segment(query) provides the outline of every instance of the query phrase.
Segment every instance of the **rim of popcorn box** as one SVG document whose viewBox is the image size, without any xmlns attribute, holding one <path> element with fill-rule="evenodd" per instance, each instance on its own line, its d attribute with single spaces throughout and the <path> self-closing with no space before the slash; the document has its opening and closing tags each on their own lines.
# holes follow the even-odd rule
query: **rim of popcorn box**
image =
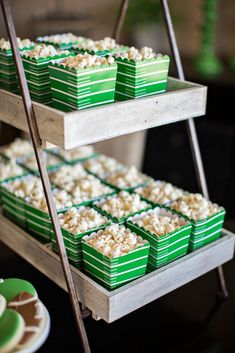
<svg viewBox="0 0 235 353">
<path fill-rule="evenodd" d="M 6 49 L 8 50 L 0 48 L 0 55 L 9 56 L 13 56 L 13 54 L 12 49 Z M 19 51 L 22 52 L 26 50 L 30 50 L 34 48 L 35 47 L 35 43 L 34 45 L 32 45 L 28 47 L 19 48 Z"/>
<path fill-rule="evenodd" d="M 69 165 L 72 165 L 82 163 L 90 159 L 98 157 L 100 154 L 99 152 L 95 152 L 88 156 L 83 158 L 77 159 L 73 159 L 71 160 L 67 159 L 61 155 L 59 153 L 59 148 L 54 148 L 52 149 L 47 151 L 47 153 L 51 154 L 55 156 L 56 156 Z M 90 171 L 86 170 L 89 174 L 93 174 L 92 173 L 90 173 L 88 172 Z M 98 176 L 94 175 L 95 174 L 92 175 L 97 177 Z"/>
<path fill-rule="evenodd" d="M 115 62 L 111 64 L 105 64 L 93 66 L 85 68 L 77 68 L 65 66 L 62 64 L 58 63 L 54 62 L 56 63 L 50 63 L 49 68 L 56 70 L 68 72 L 67 73 L 78 75 L 81 74 L 89 74 L 92 72 L 96 72 L 102 70 L 117 70 L 117 65 Z"/>
<path fill-rule="evenodd" d="M 39 65 L 44 63 L 48 63 L 55 60 L 58 60 L 66 58 L 70 56 L 74 56 L 74 53 L 69 52 L 68 54 L 65 53 L 61 54 L 53 55 L 55 56 L 40 57 L 36 59 L 35 57 L 30 57 L 25 54 L 22 54 L 22 60 L 31 64 Z"/>
<path fill-rule="evenodd" d="M 155 58 L 148 59 L 148 58 L 145 59 L 140 61 L 136 61 L 132 59 L 125 58 L 119 57 L 114 57 L 116 62 L 120 63 L 121 64 L 129 65 L 135 67 L 144 66 L 150 64 L 148 65 L 154 64 L 158 64 L 166 62 L 166 63 L 170 62 L 170 58 L 168 55 L 158 54 L 159 55 Z"/>
<path fill-rule="evenodd" d="M 137 215 L 139 214 L 132 216 L 127 219 L 127 224 L 133 226 L 142 233 L 146 234 L 149 237 L 155 242 L 160 242 L 160 243 L 165 241 L 168 239 L 172 238 L 176 235 L 181 233 L 183 231 L 189 230 L 189 234 L 190 233 L 192 226 L 191 222 L 180 215 L 178 215 L 182 224 L 180 227 L 175 230 L 163 235 L 158 235 L 149 231 L 149 230 L 141 226 L 140 226 L 136 223 L 134 221 L 135 216 L 139 216 Z M 149 210 L 140 212 L 139 215 L 144 215 L 149 213 L 153 213 L 157 211 L 159 216 L 166 216 L 172 218 L 176 218 L 173 216 L 177 216 L 177 215 L 173 213 L 171 209 L 167 209 L 166 207 L 156 207 Z"/>
<path fill-rule="evenodd" d="M 98 200 L 93 203 L 92 202 L 92 207 L 100 213 L 105 216 L 109 219 L 116 223 L 122 223 L 126 222 L 129 217 L 137 215 L 144 211 L 150 210 L 152 209 L 152 205 L 148 203 L 147 202 L 148 206 L 144 209 L 142 209 L 136 212 L 128 214 L 127 216 L 123 216 L 119 218 L 116 217 L 101 208 L 100 206 L 96 205 L 96 202 L 102 201 L 110 199 L 112 199 L 113 196 L 118 196 L 118 194 L 113 194 L 115 195 L 111 195 L 100 200 Z"/>
</svg>

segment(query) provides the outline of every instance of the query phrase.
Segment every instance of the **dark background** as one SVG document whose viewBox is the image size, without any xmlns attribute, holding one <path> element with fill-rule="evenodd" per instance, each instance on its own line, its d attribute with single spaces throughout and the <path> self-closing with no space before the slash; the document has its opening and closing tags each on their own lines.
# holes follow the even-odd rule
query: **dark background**
<svg viewBox="0 0 235 353">
<path fill-rule="evenodd" d="M 155 352 L 159 351 L 192 353 L 196 352 L 229 353 L 235 352 L 234 330 L 235 326 L 235 293 L 234 260 L 224 266 L 230 296 L 227 302 L 220 305 L 214 315 L 210 317 L 210 311 L 216 302 L 217 283 L 215 270 L 116 322 L 109 325 L 101 321 L 97 322 L 89 318 L 85 319 L 93 352 Z M 182 1 L 170 1 L 187 79 L 204 84 L 208 86 L 208 101 L 206 117 L 200 117 L 195 120 L 211 199 L 224 206 L 227 211 L 226 225 L 228 229 L 235 231 L 235 164 L 234 160 L 235 148 L 235 125 L 234 118 L 235 74 L 229 66 L 230 59 L 235 56 L 234 39 L 235 28 L 234 24 L 235 10 L 234 1 L 219 1 L 218 14 L 216 50 L 224 66 L 224 70 L 222 74 L 213 78 L 208 78 L 195 72 L 193 64 L 195 56 L 200 48 L 200 24 L 202 20 L 201 1 Z M 35 35 L 69 31 L 99 38 L 110 33 L 119 1 L 98 0 L 94 1 L 41 1 L 24 1 L 11 1 L 19 34 L 33 38 Z M 24 261 L 0 244 L 0 277 L 23 277 L 33 282 L 37 289 L 40 297 L 49 309 L 52 319 L 52 329 L 48 341 L 39 352 L 48 352 L 81 351 L 67 295 L 54 284 Z M 184 122 L 148 130 L 143 165 L 143 171 L 156 178 L 170 181 L 174 184 L 194 192 L 198 190 L 186 129 Z M 138 45 L 147 44 L 167 53 L 168 47 L 161 21 L 157 2 L 149 1 L 131 0 L 141 3 L 143 13 L 138 12 L 138 7 L 133 9 L 135 15 L 128 15 L 122 38 L 123 42 Z M 1 135 L 1 144 L 11 141 L 19 132 L 12 128 L 2 124 Z M 0 29 L 4 35 L 3 21 L 0 21 Z M 138 14 L 142 17 L 139 22 L 135 20 Z M 157 4 L 154 13 L 151 7 Z M 171 72 L 175 71 L 171 64 Z"/>
</svg>

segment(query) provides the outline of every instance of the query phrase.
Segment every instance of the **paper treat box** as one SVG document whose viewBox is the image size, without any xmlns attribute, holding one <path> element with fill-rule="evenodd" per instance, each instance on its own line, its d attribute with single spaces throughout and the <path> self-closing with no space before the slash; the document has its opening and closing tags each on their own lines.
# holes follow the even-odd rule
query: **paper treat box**
<svg viewBox="0 0 235 353">
<path fill-rule="evenodd" d="M 152 210 L 147 211 L 134 216 L 129 218 L 127 221 L 128 228 L 140 235 L 150 243 L 150 248 L 149 259 L 150 267 L 155 269 L 172 261 L 181 256 L 185 255 L 188 249 L 191 229 L 192 226 L 190 222 L 181 217 L 182 226 L 174 231 L 160 236 L 151 232 L 147 229 L 138 225 L 137 220 L 142 218 L 148 213 L 152 214 L 156 214 L 156 216 L 166 216 L 172 218 L 177 216 L 172 212 L 163 208 L 156 207 Z"/>
<path fill-rule="evenodd" d="M 55 61 L 59 61 L 73 54 L 69 53 L 69 54 L 64 53 L 60 55 L 50 56 L 46 58 L 40 57 L 37 59 L 24 55 L 22 55 L 23 64 L 30 93 L 32 99 L 37 102 L 49 105 L 52 103 L 52 99 L 50 83 L 48 66 L 50 62 Z"/>
<path fill-rule="evenodd" d="M 25 229 L 27 228 L 26 213 L 26 209 L 25 211 L 26 204 L 24 199 L 16 196 L 11 192 L 7 189 L 6 184 L 7 186 L 7 182 L 1 184 L 1 199 L 3 206 L 3 214 L 8 218 L 18 225 Z"/>
<path fill-rule="evenodd" d="M 6 90 L 10 91 L 14 93 L 18 93 L 19 92 L 19 88 L 17 76 L 15 63 L 13 58 L 13 54 L 11 49 L 7 50 L 0 49 L 0 87 Z M 29 47 L 25 47 L 20 49 L 20 52 L 24 52 L 22 51 L 27 50 L 33 49 L 33 45 Z"/>
<path fill-rule="evenodd" d="M 183 213 L 178 212 L 175 210 L 170 208 L 170 203 L 168 208 L 174 213 L 179 215 L 189 221 L 192 225 L 191 233 L 189 243 L 189 251 L 193 251 L 212 242 L 216 240 L 220 237 L 222 233 L 222 229 L 226 212 L 224 209 L 217 213 L 203 220 L 197 221 L 184 215 Z"/>
<path fill-rule="evenodd" d="M 29 171 L 29 172 L 38 176 L 40 175 L 37 165 L 33 166 L 30 162 L 34 157 L 26 157 L 19 159 L 18 163 L 24 168 Z M 67 164 L 58 157 L 57 159 L 57 156 L 54 156 L 55 160 L 51 163 L 48 164 L 47 159 L 46 157 L 47 170 L 49 171 L 49 172 L 62 166 Z M 36 163 L 36 158 L 35 161 Z"/>
<path fill-rule="evenodd" d="M 94 279 L 108 289 L 111 290 L 120 286 L 145 274 L 146 273 L 146 269 L 149 251 L 149 244 L 147 243 L 143 244 L 143 246 L 131 251 L 127 254 L 122 256 L 111 259 L 99 252 L 86 242 L 90 238 L 96 236 L 97 233 L 93 233 L 89 236 L 83 237 L 82 242 L 82 249 L 84 265 L 85 271 L 91 275 Z"/>
<path fill-rule="evenodd" d="M 146 59 L 143 61 L 139 61 L 129 60 L 125 58 L 116 57 L 116 62 L 118 66 L 117 75 L 116 91 L 115 96 L 115 100 L 119 101 L 151 95 L 159 93 L 162 93 L 166 91 L 168 74 L 170 59 L 167 55 L 163 56 L 159 56 L 153 59 Z"/>
<path fill-rule="evenodd" d="M 61 228 L 62 233 L 67 254 L 72 263 L 75 267 L 80 269 L 83 267 L 82 248 L 81 242 L 83 237 L 91 234 L 92 233 L 96 232 L 101 229 L 103 229 L 110 224 L 111 224 L 111 220 L 107 219 L 106 223 L 95 228 L 88 230 L 85 232 L 77 234 L 73 234 L 68 231 L 62 227 Z M 54 251 L 58 253 L 58 248 L 55 235 L 53 231 L 51 231 L 51 238 L 53 243 L 53 247 Z"/>
<path fill-rule="evenodd" d="M 50 40 L 50 36 L 40 36 L 38 37 L 37 37 L 36 41 L 41 44 L 43 43 L 47 45 L 52 45 L 56 48 L 58 49 L 65 50 L 71 49 L 74 45 L 76 45 L 81 42 L 81 39 L 80 41 L 78 36 L 76 40 L 74 37 L 74 40 L 68 41 L 60 41 Z M 84 39 L 85 41 L 85 38 Z"/>
<path fill-rule="evenodd" d="M 116 217 L 109 213 L 105 211 L 101 208 L 101 204 L 106 200 L 116 196 L 117 195 L 111 195 L 113 196 L 109 196 L 98 201 L 93 203 L 92 206 L 95 209 L 100 213 L 102 214 L 116 223 L 122 224 L 130 217 L 140 213 L 147 210 L 152 209 L 152 205 L 147 202 L 146 203 L 147 205 L 145 209 L 140 210 L 137 212 L 126 215 L 128 216 L 123 216 L 119 218 Z"/>
<path fill-rule="evenodd" d="M 116 63 L 110 65 L 106 65 L 91 67 L 84 69 L 77 69 L 65 67 L 62 65 L 55 63 L 49 65 L 49 70 L 53 102 L 55 108 L 68 111 L 93 107 L 114 102 L 114 101 L 117 67 Z"/>
</svg>

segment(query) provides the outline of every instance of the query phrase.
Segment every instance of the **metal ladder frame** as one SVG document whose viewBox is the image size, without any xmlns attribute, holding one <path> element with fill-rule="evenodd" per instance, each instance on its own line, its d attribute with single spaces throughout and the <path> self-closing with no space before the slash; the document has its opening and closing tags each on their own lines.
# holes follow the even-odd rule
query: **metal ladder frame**
<svg viewBox="0 0 235 353">
<path fill-rule="evenodd" d="M 56 241 L 59 249 L 59 254 L 70 299 L 77 327 L 81 340 L 83 351 L 86 353 L 91 353 L 89 342 L 83 319 L 90 314 L 89 310 L 85 308 L 83 304 L 79 304 L 77 293 L 79 287 L 76 290 L 63 239 L 52 194 L 51 187 L 43 155 L 42 140 L 41 140 L 27 83 L 21 57 L 18 48 L 15 29 L 10 7 L 9 0 L 1 0 L 2 10 L 7 31 L 11 45 L 16 66 L 19 81 L 22 93 L 22 97 L 29 130 L 43 186 L 49 212 L 56 237 Z M 194 120 L 191 118 L 186 121 L 186 125 L 197 178 L 200 189 L 205 197 L 209 197 L 202 160 L 195 127 Z M 172 52 L 180 80 L 184 80 L 185 78 L 177 43 L 167 0 L 160 0 L 162 12 L 165 23 Z M 122 28 L 130 0 L 122 0 L 118 16 L 114 28 L 113 37 L 118 41 Z M 228 297 L 228 293 L 225 280 L 222 265 L 217 270 L 219 285 L 220 289 L 218 298 L 223 301 Z"/>
</svg>

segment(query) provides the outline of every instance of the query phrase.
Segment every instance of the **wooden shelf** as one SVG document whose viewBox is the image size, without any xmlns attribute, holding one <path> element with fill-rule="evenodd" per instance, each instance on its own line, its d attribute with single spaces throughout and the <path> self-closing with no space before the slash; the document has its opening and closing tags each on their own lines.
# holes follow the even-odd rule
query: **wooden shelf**
<svg viewBox="0 0 235 353">
<path fill-rule="evenodd" d="M 91 310 L 92 314 L 95 319 L 103 319 L 109 323 L 114 321 L 164 295 L 189 282 L 233 258 L 235 239 L 235 235 L 228 231 L 224 230 L 222 238 L 209 245 L 202 248 L 132 282 L 110 292 L 105 289 L 83 273 L 72 267 L 72 271 L 75 283 L 79 291 L 79 299 L 87 308 Z M 62 288 L 66 290 L 65 282 L 59 258 L 51 249 L 51 245 L 43 245 L 17 226 L 0 214 L 0 240 Z"/>
<path fill-rule="evenodd" d="M 95 108 L 67 113 L 53 109 L 38 103 L 33 104 L 37 122 L 41 138 L 44 140 L 67 149 L 108 139 L 146 129 L 204 115 L 206 109 L 207 87 L 200 85 L 171 78 L 168 81 L 168 89 L 166 93 L 128 101 L 115 103 Z M 24 131 L 28 131 L 28 127 L 21 97 L 6 91 L 0 89 L 0 120 L 1 120 Z"/>
</svg>

